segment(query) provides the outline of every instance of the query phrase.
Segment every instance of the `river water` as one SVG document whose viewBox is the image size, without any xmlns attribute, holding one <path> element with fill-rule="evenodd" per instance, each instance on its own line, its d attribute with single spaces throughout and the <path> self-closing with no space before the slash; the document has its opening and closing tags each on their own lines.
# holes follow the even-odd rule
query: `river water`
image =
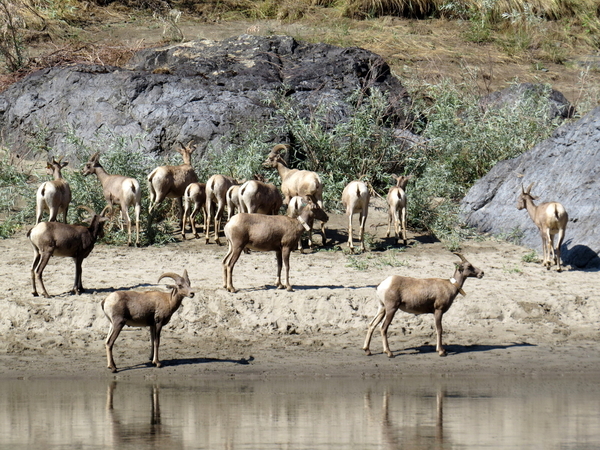
<svg viewBox="0 0 600 450">
<path fill-rule="evenodd" d="M 322 378 L 296 378 L 257 380 L 203 380 L 189 379 L 171 383 L 163 381 L 59 380 L 5 380 L 0 382 L 0 449 L 195 449 L 362 449 L 545 449 L 600 449 L 600 382 L 590 378 L 476 377 L 400 377 L 391 379 Z"/>
</svg>

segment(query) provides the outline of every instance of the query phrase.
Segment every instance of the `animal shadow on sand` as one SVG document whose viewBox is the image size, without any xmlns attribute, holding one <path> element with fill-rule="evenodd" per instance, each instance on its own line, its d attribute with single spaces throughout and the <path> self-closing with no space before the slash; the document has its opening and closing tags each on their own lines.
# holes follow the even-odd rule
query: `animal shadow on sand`
<svg viewBox="0 0 600 450">
<path fill-rule="evenodd" d="M 514 343 L 502 345 L 480 345 L 476 344 L 472 345 L 443 345 L 448 355 L 466 353 L 483 352 L 487 352 L 495 350 L 507 350 L 511 348 L 526 347 L 534 347 L 537 345 L 524 342 L 519 343 Z M 423 346 L 400 349 L 393 351 L 396 356 L 409 353 L 437 353 L 435 345 L 423 345 Z"/>
<path fill-rule="evenodd" d="M 206 358 L 184 358 L 165 360 L 161 360 L 162 367 L 173 367 L 187 365 L 191 365 L 211 363 L 228 363 L 242 365 L 249 365 L 254 359 L 253 355 L 248 358 L 232 359 Z M 149 368 L 155 368 L 151 361 L 146 362 L 148 363 L 143 363 L 120 368 L 118 373 L 131 370 Z"/>
</svg>

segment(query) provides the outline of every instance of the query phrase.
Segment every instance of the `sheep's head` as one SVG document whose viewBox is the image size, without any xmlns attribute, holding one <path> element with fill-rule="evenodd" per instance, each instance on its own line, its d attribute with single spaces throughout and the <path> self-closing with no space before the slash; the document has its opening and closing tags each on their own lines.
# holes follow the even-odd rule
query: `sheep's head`
<svg viewBox="0 0 600 450">
<path fill-rule="evenodd" d="M 184 270 L 182 277 L 174 273 L 164 273 L 159 277 L 158 282 L 159 282 L 164 278 L 170 278 L 174 280 L 176 284 L 174 285 L 167 285 L 168 288 L 172 289 L 172 294 L 178 293 L 184 297 L 194 298 L 194 292 L 192 289 L 187 270 Z"/>
<path fill-rule="evenodd" d="M 264 167 L 271 168 L 276 168 L 279 163 L 286 165 L 284 160 L 281 155 L 281 151 L 288 150 L 288 146 L 284 144 L 275 145 L 267 157 L 267 158 L 263 164 Z"/>
<path fill-rule="evenodd" d="M 402 188 L 404 191 L 408 182 L 412 177 L 412 175 L 406 176 L 400 176 L 392 175 L 392 177 L 396 182 L 395 187 Z"/>
<path fill-rule="evenodd" d="M 52 161 L 47 161 L 46 171 L 48 175 L 53 175 L 55 170 L 59 170 L 59 171 L 63 168 L 68 165 L 68 162 L 61 163 L 62 159 L 65 156 L 61 156 L 57 161 L 53 156 Z"/>
<path fill-rule="evenodd" d="M 81 205 L 76 208 L 87 211 L 90 215 L 83 221 L 89 226 L 87 227 L 93 230 L 96 230 L 96 235 L 97 239 L 101 239 L 104 235 L 104 223 L 108 221 L 108 218 L 104 216 L 105 213 L 108 207 L 105 207 L 100 215 L 96 214 L 95 211 L 88 207 L 83 205 Z"/>
<path fill-rule="evenodd" d="M 305 198 L 306 202 L 306 205 L 303 204 L 302 211 L 301 215 L 310 215 L 314 219 L 318 220 L 325 223 L 328 222 L 329 217 L 326 213 L 317 203 L 313 202 L 313 200 L 309 198 Z"/>
<path fill-rule="evenodd" d="M 537 200 L 538 198 L 537 196 L 533 196 L 530 192 L 532 187 L 535 183 L 531 183 L 526 190 L 523 186 L 522 184 L 521 189 L 521 193 L 518 198 L 517 205 L 517 209 L 520 210 L 526 208 L 526 203 L 528 199 L 531 200 Z"/>
<path fill-rule="evenodd" d="M 185 164 L 191 164 L 191 157 L 192 153 L 196 150 L 197 146 L 198 145 L 194 144 L 192 139 L 186 146 L 182 142 L 178 141 L 180 148 L 176 150 L 182 155 L 183 160 Z"/>
<path fill-rule="evenodd" d="M 99 163 L 99 152 L 96 152 L 96 153 L 92 155 L 88 161 L 87 161 L 82 169 L 82 174 L 85 176 L 95 173 L 95 169 L 98 167 L 101 167 Z"/>
<path fill-rule="evenodd" d="M 484 276 L 484 271 L 474 266 L 461 254 L 457 252 L 453 253 L 461 259 L 461 263 L 456 265 L 456 269 L 461 273 L 462 273 L 464 277 L 476 277 L 480 279 Z"/>
</svg>

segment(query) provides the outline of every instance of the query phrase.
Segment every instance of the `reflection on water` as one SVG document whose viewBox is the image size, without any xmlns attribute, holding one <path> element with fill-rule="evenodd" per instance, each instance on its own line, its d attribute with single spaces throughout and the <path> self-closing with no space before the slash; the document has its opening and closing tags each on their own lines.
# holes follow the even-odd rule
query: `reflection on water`
<svg viewBox="0 0 600 450">
<path fill-rule="evenodd" d="M 422 449 L 491 448 L 514 449 L 600 449 L 600 387 L 594 379 L 496 378 L 479 378 L 461 379 L 434 377 L 408 378 L 400 376 L 396 379 L 301 379 L 203 381 L 188 379 L 174 383 L 161 382 L 54 380 L 9 380 L 0 382 L 0 449 L 99 449 L 103 448 L 220 449 Z"/>
</svg>

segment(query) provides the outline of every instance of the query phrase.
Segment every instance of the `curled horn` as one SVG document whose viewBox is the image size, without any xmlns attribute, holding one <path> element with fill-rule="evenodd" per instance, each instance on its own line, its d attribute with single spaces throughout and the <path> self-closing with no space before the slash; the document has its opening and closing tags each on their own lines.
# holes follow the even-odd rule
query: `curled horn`
<svg viewBox="0 0 600 450">
<path fill-rule="evenodd" d="M 84 205 L 80 205 L 76 208 L 84 210 L 90 213 L 91 217 L 92 216 L 96 215 L 95 211 L 90 208 L 90 207 Z"/>
<path fill-rule="evenodd" d="M 286 144 L 278 144 L 274 146 L 271 152 L 271 153 L 275 154 L 279 154 L 280 152 L 284 150 L 288 150 L 289 146 Z"/>
<path fill-rule="evenodd" d="M 182 277 L 175 273 L 169 272 L 165 273 L 164 273 L 159 277 L 158 282 L 159 282 L 164 278 L 172 278 L 176 283 L 181 284 L 185 281 Z"/>
<path fill-rule="evenodd" d="M 97 162 L 99 159 L 100 153 L 99 151 L 95 153 L 90 157 L 90 160 L 93 161 Z"/>
<path fill-rule="evenodd" d="M 468 262 L 464 256 L 461 253 L 455 252 L 452 253 L 454 254 L 460 258 L 462 262 Z"/>
<path fill-rule="evenodd" d="M 111 205 L 107 205 L 102 211 L 100 214 L 100 216 L 106 217 L 105 214 L 105 213 L 110 212 L 112 212 L 112 208 L 113 209 Z"/>
</svg>

